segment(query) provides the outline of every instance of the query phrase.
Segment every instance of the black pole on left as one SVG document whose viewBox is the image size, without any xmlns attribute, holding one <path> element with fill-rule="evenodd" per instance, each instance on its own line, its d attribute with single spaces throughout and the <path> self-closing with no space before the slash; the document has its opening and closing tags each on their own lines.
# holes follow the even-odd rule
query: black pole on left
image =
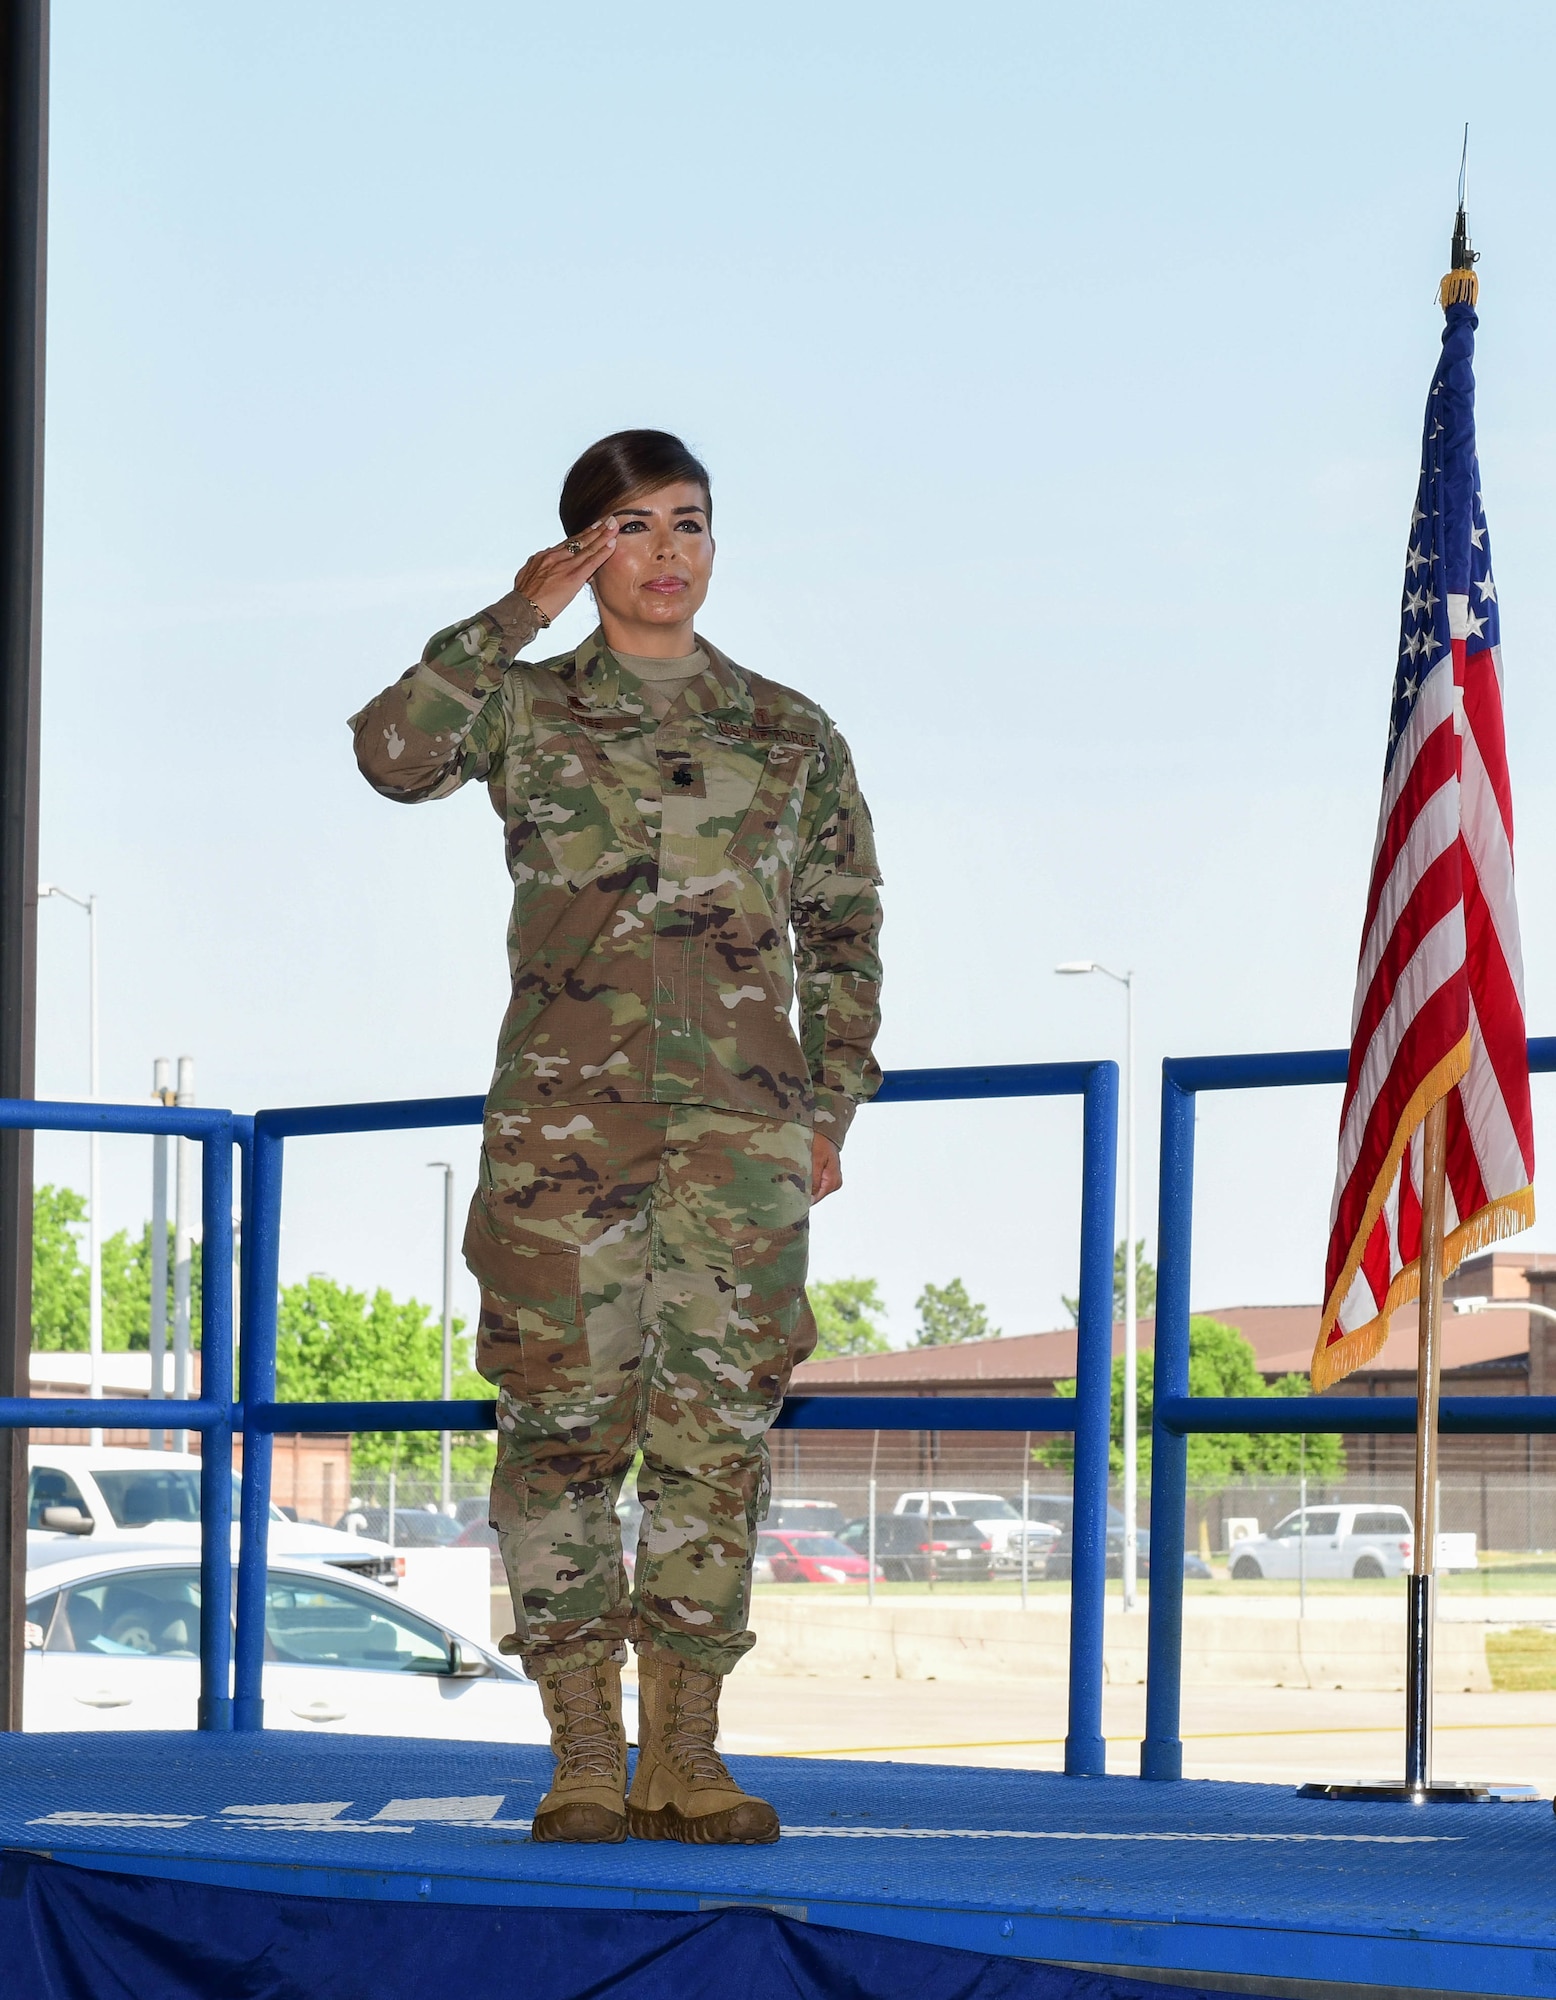
<svg viewBox="0 0 1556 2000">
<path fill-rule="evenodd" d="M 38 826 L 49 0 L 0 0 L 0 1097 L 34 1096 Z M 0 1394 L 29 1394 L 33 1143 L 31 1133 L 0 1132 Z M 0 1727 L 17 1730 L 22 1723 L 28 1433 L 14 1429 L 0 1432 Z"/>
</svg>

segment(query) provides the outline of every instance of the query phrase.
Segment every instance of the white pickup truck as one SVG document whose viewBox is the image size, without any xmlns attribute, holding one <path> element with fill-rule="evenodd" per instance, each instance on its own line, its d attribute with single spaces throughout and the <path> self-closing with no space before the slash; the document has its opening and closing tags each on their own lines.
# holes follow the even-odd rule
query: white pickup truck
<svg viewBox="0 0 1556 2000">
<path fill-rule="evenodd" d="M 993 1493 L 935 1489 L 904 1492 L 899 1496 L 892 1511 L 897 1515 L 970 1520 L 989 1541 L 992 1559 L 999 1566 L 1020 1562 L 1022 1523 L 1021 1509 L 1002 1496 Z M 1039 1517 L 1035 1501 L 1025 1528 L 1031 1563 L 1035 1566 L 1060 1537 L 1062 1525 Z"/>
<path fill-rule="evenodd" d="M 1229 1571 L 1236 1580 L 1267 1578 L 1295 1579 L 1302 1573 L 1312 1580 L 1339 1578 L 1375 1579 L 1400 1575 L 1408 1567 L 1414 1538 L 1410 1515 L 1401 1507 L 1373 1504 L 1328 1504 L 1290 1512 L 1267 1533 L 1234 1542 Z M 1436 1569 L 1476 1569 L 1476 1538 L 1473 1533 L 1438 1534 Z"/>
<path fill-rule="evenodd" d="M 28 1529 L 30 1546 L 73 1542 L 79 1554 L 140 1545 L 197 1547 L 200 1542 L 200 1460 L 197 1455 L 123 1447 L 64 1446 L 55 1444 L 29 1447 Z M 397 1575 L 396 1552 L 384 1542 L 309 1523 L 291 1521 L 273 1504 L 269 1516 L 268 1551 L 271 1561 L 287 1558 L 328 1562 L 375 1582 L 392 1586 Z M 238 1548 L 240 1480 L 233 1475 L 233 1548 Z"/>
</svg>

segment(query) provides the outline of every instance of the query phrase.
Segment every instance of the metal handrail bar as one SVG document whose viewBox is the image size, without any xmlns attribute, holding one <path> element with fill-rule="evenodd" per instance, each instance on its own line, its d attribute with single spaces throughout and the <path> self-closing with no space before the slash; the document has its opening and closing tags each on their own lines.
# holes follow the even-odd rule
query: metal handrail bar
<svg viewBox="0 0 1556 2000">
<path fill-rule="evenodd" d="M 972 1101 L 1031 1096 L 1083 1095 L 1095 1064 L 1086 1062 L 927 1068 L 888 1072 L 871 1103 L 875 1105 L 897 1102 Z M 482 1123 L 486 1100 L 474 1094 L 435 1098 L 377 1101 L 271 1109 L 255 1115 L 263 1118 L 266 1132 L 274 1138 L 354 1134 L 403 1129 L 425 1129 Z"/>
<path fill-rule="evenodd" d="M 773 1427 L 791 1430 L 1009 1431 L 1072 1432 L 1078 1427 L 1076 1397 L 937 1396 L 918 1394 L 871 1396 L 802 1394 L 788 1398 Z M 414 1400 L 363 1402 L 273 1402 L 238 1405 L 239 1426 L 251 1433 L 277 1435 L 416 1430 L 472 1432 L 497 1428 L 495 1400 Z"/>
<path fill-rule="evenodd" d="M 1163 1065 L 1150 1530 L 1154 1569 L 1149 1604 L 1146 1724 L 1140 1766 L 1143 1779 L 1168 1780 L 1182 1778 L 1181 1707 L 1183 1585 L 1187 1495 L 1187 1438 L 1191 1434 L 1220 1432 L 1385 1434 L 1415 1431 L 1414 1398 L 1343 1396 L 1231 1398 L 1191 1398 L 1188 1379 L 1196 1097 L 1199 1092 L 1344 1084 L 1348 1073 L 1349 1051 L 1332 1049 L 1166 1059 Z M 1556 1398 L 1497 1396 L 1443 1398 L 1439 1424 L 1445 1433 L 1468 1435 L 1556 1432 Z M 1556 1072 L 1556 1036 L 1527 1040 L 1530 1073 Z"/>
<path fill-rule="evenodd" d="M 180 1401 L 168 1398 L 92 1398 L 74 1395 L 0 1398 L 0 1428 L 122 1429 L 173 1428 L 204 1431 L 233 1420 L 233 1406 L 203 1398 Z"/>
<path fill-rule="evenodd" d="M 890 1395 L 804 1394 L 788 1397 L 774 1427 L 789 1430 L 874 1430 L 1065 1433 L 1077 1431 L 1081 1422 L 1077 1396 L 930 1395 L 905 1392 Z"/>
<path fill-rule="evenodd" d="M 1414 1397 L 1325 1395 L 1316 1397 L 1227 1398 L 1185 1397 L 1165 1399 L 1159 1412 L 1164 1429 L 1174 1437 L 1231 1432 L 1373 1434 L 1415 1434 L 1418 1410 Z M 1494 1395 L 1441 1397 L 1439 1407 L 1439 1429 L 1447 1435 L 1524 1435 L 1556 1432 L 1556 1397 Z"/>
<path fill-rule="evenodd" d="M 905 1070 L 888 1073 L 873 1103 L 900 1103 L 1078 1095 L 1083 1103 L 1080 1286 L 1076 1398 L 797 1397 L 777 1421 L 785 1428 L 1074 1430 L 1075 1446 L 1069 1717 L 1064 1767 L 1079 1776 L 1105 1772 L 1102 1706 L 1118 1073 L 1116 1063 L 1105 1061 Z M 388 1103 L 284 1108 L 255 1113 L 245 1164 L 241 1412 L 245 1434 L 232 1726 L 242 1731 L 263 1729 L 264 1559 L 274 1435 L 325 1429 L 487 1428 L 493 1420 L 488 1403 L 283 1404 L 275 1396 L 280 1214 L 286 1138 L 482 1123 L 485 1100 L 468 1096 Z M 929 1403 L 937 1422 L 925 1423 Z"/>
<path fill-rule="evenodd" d="M 232 1557 L 231 1553 L 233 1400 L 232 1359 L 232 1148 L 240 1140 L 233 1114 L 219 1109 L 0 1099 L 0 1128 L 184 1136 L 202 1142 L 201 1398 L 195 1400 L 28 1397 L 0 1399 L 0 1429 L 169 1426 L 201 1432 L 200 1683 L 198 1718 L 200 1729 L 223 1732 L 231 1727 Z"/>
<path fill-rule="evenodd" d="M 98 1131 L 145 1136 L 183 1136 L 199 1141 L 230 1131 L 236 1122 L 231 1111 L 208 1107 L 181 1107 L 50 1100 L 0 1099 L 0 1129 L 71 1131 Z"/>
</svg>

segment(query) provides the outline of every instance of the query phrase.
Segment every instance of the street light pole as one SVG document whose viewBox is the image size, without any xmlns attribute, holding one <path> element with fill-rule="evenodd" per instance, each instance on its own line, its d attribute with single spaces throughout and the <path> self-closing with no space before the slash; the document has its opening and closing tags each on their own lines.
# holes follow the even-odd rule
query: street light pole
<svg viewBox="0 0 1556 2000">
<path fill-rule="evenodd" d="M 1073 961 L 1054 968 L 1059 975 L 1101 974 L 1124 987 L 1126 1003 L 1125 1120 L 1125 1185 L 1124 1308 L 1125 1330 L 1122 1428 L 1124 1533 L 1121 1554 L 1123 1608 L 1136 1609 L 1138 1576 L 1138 1396 L 1137 1381 L 1138 1313 L 1136 1255 L 1136 1189 L 1134 974 L 1132 969 L 1121 975 L 1094 961 Z"/>
<path fill-rule="evenodd" d="M 192 1253 L 196 1204 L 196 1177 L 195 1142 L 181 1133 L 175 1140 L 174 1326 L 173 1330 L 174 1400 L 187 1400 L 191 1393 L 192 1303 Z M 195 1069 L 193 1057 L 180 1056 L 177 1061 L 175 1104 L 182 1109 L 195 1103 Z M 181 1428 L 174 1431 L 174 1451 L 188 1452 L 189 1430 Z"/>
<path fill-rule="evenodd" d="M 89 1136 L 88 1239 L 89 1284 L 89 1398 L 102 1398 L 103 1325 L 100 1208 L 100 1135 L 94 1131 Z M 85 911 L 88 921 L 89 1053 L 89 1101 L 96 1101 L 99 1094 L 99 1041 L 97 903 L 95 892 L 83 898 L 56 884 L 39 884 L 39 899 L 58 897 Z M 100 1426 L 90 1430 L 91 1445 L 101 1447 L 104 1435 Z"/>
<path fill-rule="evenodd" d="M 427 1162 L 429 1168 L 441 1170 L 444 1177 L 442 1304 L 442 1398 L 446 1402 L 452 1398 L 452 1303 L 454 1204 L 454 1169 L 448 1162 Z M 451 1433 L 445 1430 L 440 1433 L 441 1481 L 441 1505 L 445 1516 L 452 1512 L 451 1471 Z"/>
<path fill-rule="evenodd" d="M 166 1134 L 160 1133 L 153 1136 L 152 1208 L 150 1235 L 149 1396 L 160 1401 L 165 1395 L 165 1360 L 167 1324 L 168 1258 L 167 1224 L 168 1142 Z M 161 1056 L 154 1061 L 153 1101 L 165 1107 L 174 1101 L 169 1059 Z M 159 1452 L 165 1448 L 165 1433 L 159 1428 L 148 1432 L 149 1449 Z"/>
</svg>

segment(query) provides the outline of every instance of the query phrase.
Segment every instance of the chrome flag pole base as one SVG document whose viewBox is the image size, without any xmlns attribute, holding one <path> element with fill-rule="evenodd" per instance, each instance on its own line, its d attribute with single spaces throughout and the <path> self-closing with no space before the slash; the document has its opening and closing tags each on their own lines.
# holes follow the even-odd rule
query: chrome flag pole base
<svg viewBox="0 0 1556 2000">
<path fill-rule="evenodd" d="M 1309 1783 L 1298 1788 L 1298 1797 L 1359 1802 L 1399 1803 L 1413 1805 L 1542 1802 L 1543 1795 L 1533 1786 L 1520 1784 L 1464 1782 L 1439 1782 L 1418 1786 L 1400 1782 L 1358 1783 Z"/>
</svg>

